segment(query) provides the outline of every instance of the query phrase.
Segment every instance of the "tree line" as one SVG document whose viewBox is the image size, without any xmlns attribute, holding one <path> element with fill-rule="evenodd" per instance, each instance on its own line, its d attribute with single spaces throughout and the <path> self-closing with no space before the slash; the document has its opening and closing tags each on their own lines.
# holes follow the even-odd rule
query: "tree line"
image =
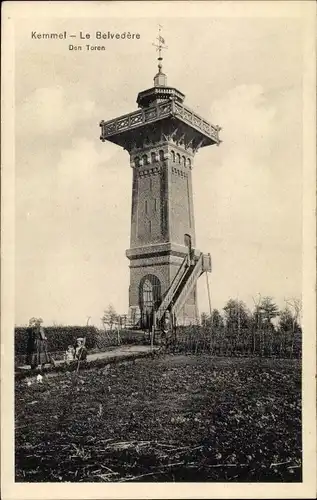
<svg viewBox="0 0 317 500">
<path fill-rule="evenodd" d="M 210 327 L 219 332 L 223 331 L 230 335 L 246 333 L 255 330 L 259 330 L 272 333 L 277 332 L 301 332 L 301 327 L 300 323 L 302 308 L 302 304 L 301 299 L 293 298 L 286 300 L 286 304 L 283 309 L 279 309 L 273 298 L 269 296 L 264 296 L 258 295 L 257 298 L 253 298 L 254 306 L 251 311 L 242 300 L 230 298 L 225 305 L 222 313 L 217 309 L 213 309 L 211 314 L 201 313 L 201 327 Z M 127 314 L 118 314 L 111 303 L 104 311 L 101 321 L 104 328 L 108 330 L 123 329 L 129 327 Z"/>
<path fill-rule="evenodd" d="M 290 332 L 297 333 L 301 333 L 300 319 L 301 319 L 302 304 L 300 299 L 294 298 L 287 300 L 284 308 L 280 310 L 272 297 L 259 295 L 254 301 L 254 307 L 251 311 L 242 300 L 234 299 L 229 299 L 223 309 L 222 315 L 218 309 L 213 309 L 211 314 L 202 313 L 201 318 L 201 325 L 204 327 L 212 327 L 215 331 L 224 332 L 228 335 L 248 333 L 255 330 L 270 333 L 285 333 Z"/>
<path fill-rule="evenodd" d="M 254 356 L 301 357 L 302 333 L 300 321 L 302 308 L 300 299 L 294 298 L 287 301 L 285 307 L 280 310 L 272 298 L 258 296 L 254 301 L 254 306 L 251 311 L 242 300 L 234 299 L 229 299 L 223 309 L 222 313 L 217 309 L 213 309 L 209 315 L 204 312 L 201 316 L 201 327 L 177 327 L 169 340 L 169 350 L 184 353 L 207 353 L 224 356 Z"/>
</svg>

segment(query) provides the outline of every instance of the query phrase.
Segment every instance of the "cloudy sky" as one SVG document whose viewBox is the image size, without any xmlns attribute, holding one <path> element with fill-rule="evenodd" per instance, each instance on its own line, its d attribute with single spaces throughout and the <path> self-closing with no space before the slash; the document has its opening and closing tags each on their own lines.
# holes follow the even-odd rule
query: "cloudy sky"
<svg viewBox="0 0 317 500">
<path fill-rule="evenodd" d="M 120 314 L 128 311 L 129 270 L 125 252 L 129 245 L 132 174 L 127 153 L 111 143 L 100 143 L 98 123 L 135 110 L 137 93 L 152 86 L 156 65 L 154 41 L 159 23 L 163 25 L 163 35 L 168 45 L 163 64 L 170 85 L 179 88 L 186 96 L 185 103 L 214 124 L 222 126 L 222 145 L 202 149 L 196 156 L 193 179 L 197 247 L 213 256 L 213 271 L 210 280 L 213 307 L 222 308 L 229 297 L 238 297 L 252 307 L 252 297 L 258 293 L 273 296 L 281 307 L 285 298 L 301 296 L 302 206 L 302 31 L 300 20 L 293 18 L 224 18 L 201 14 L 201 18 L 171 17 L 167 9 L 163 15 L 137 18 L 98 17 L 82 19 L 26 19 L 19 21 L 15 36 L 16 148 L 15 226 L 16 324 L 25 324 L 31 316 L 41 316 L 46 324 L 85 324 L 89 315 L 98 327 L 104 309 L 111 303 Z M 68 40 L 31 40 L 33 30 L 40 32 L 68 31 L 73 33 L 88 32 L 93 36 L 89 43 L 106 45 L 106 51 L 68 51 Z M 107 30 L 140 34 L 140 40 L 93 40 L 94 32 Z M 203 277 L 198 287 L 200 311 L 208 311 L 206 283 Z"/>
</svg>

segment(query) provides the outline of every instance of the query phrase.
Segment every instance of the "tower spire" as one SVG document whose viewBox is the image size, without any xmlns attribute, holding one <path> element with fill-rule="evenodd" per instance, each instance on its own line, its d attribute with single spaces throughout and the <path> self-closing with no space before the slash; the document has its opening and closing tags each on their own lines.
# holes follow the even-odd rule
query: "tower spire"
<svg viewBox="0 0 317 500">
<path fill-rule="evenodd" d="M 166 46 L 164 38 L 161 35 L 162 26 L 159 23 L 159 26 L 158 37 L 156 38 L 157 42 L 152 45 L 156 47 L 156 51 L 158 51 L 158 73 L 155 75 L 154 80 L 154 85 L 157 86 L 166 86 L 167 82 L 167 80 L 166 76 L 162 71 L 162 63 L 163 59 L 162 54 L 162 49 L 167 49 L 168 47 Z"/>
</svg>

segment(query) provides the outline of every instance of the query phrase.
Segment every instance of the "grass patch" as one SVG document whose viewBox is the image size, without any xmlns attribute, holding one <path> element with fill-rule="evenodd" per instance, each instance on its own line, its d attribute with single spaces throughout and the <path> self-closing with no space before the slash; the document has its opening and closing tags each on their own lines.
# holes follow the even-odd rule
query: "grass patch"
<svg viewBox="0 0 317 500">
<path fill-rule="evenodd" d="M 166 356 L 139 360 L 134 363 L 118 364 L 75 373 L 62 373 L 52 377 L 45 377 L 43 384 L 27 385 L 26 380 L 16 380 L 16 482 L 24 482 L 186 481 L 202 481 L 301 482 L 301 383 L 300 364 L 299 360 L 214 358 L 207 356 Z"/>
</svg>

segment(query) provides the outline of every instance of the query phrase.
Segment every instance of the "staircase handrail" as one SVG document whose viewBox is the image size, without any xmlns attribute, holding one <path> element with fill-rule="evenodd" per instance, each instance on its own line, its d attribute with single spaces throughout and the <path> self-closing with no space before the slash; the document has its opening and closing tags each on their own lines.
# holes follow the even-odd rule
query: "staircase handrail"
<svg viewBox="0 0 317 500">
<path fill-rule="evenodd" d="M 203 271 L 203 253 L 201 253 L 190 275 L 178 297 L 174 303 L 172 312 L 176 317 L 183 306 L 189 294 L 192 290 Z"/>
<path fill-rule="evenodd" d="M 156 313 L 156 322 L 160 322 L 165 312 L 169 306 L 179 286 L 188 267 L 190 263 L 189 255 L 186 255 L 173 280 L 171 285 L 168 290 Z"/>
</svg>

